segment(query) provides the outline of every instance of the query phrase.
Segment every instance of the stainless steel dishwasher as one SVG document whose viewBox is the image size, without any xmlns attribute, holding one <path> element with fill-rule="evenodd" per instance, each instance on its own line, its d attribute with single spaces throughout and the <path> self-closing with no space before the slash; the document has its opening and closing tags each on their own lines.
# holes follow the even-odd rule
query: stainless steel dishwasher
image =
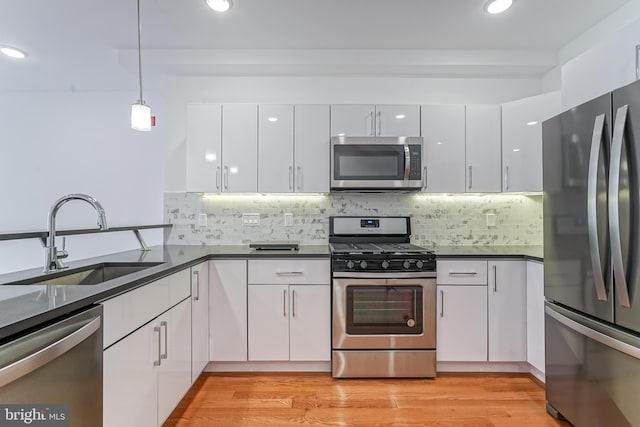
<svg viewBox="0 0 640 427">
<path fill-rule="evenodd" d="M 5 425 L 7 418 L 30 412 L 63 418 L 67 423 L 45 425 L 64 425 L 74 427 L 99 427 L 103 425 L 102 402 L 103 376 L 102 363 L 102 306 L 97 306 L 45 326 L 0 346 L 0 407 L 0 425 Z M 42 405 L 47 405 L 64 411 L 49 411 Z"/>
</svg>

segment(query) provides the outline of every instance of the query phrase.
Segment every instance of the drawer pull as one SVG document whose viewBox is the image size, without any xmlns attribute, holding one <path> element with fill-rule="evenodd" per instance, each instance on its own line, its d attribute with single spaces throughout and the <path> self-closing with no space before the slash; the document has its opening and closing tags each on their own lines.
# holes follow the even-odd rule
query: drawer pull
<svg viewBox="0 0 640 427">
<path fill-rule="evenodd" d="M 449 272 L 449 275 L 454 276 L 473 276 L 479 274 L 476 272 Z"/>
<path fill-rule="evenodd" d="M 276 272 L 276 275 L 279 276 L 301 276 L 305 273 L 301 271 L 287 271 L 285 272 Z"/>
</svg>

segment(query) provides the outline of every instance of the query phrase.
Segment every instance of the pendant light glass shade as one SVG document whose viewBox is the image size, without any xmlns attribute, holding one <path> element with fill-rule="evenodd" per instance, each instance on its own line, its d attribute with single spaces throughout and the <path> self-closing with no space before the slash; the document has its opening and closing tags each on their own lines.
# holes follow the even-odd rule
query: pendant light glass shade
<svg viewBox="0 0 640 427">
<path fill-rule="evenodd" d="M 151 108 L 139 100 L 138 102 L 132 105 L 131 112 L 131 125 L 132 129 L 140 131 L 151 131 Z"/>
</svg>

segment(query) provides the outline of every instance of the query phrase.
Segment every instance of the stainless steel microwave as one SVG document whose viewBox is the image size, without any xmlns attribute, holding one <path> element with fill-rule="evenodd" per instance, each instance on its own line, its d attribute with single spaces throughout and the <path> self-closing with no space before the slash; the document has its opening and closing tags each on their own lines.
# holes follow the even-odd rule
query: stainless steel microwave
<svg viewBox="0 0 640 427">
<path fill-rule="evenodd" d="M 365 191 L 386 190 L 419 190 L 423 187 L 422 162 L 423 137 L 357 137 L 337 136 L 331 138 L 331 154 L 330 158 L 331 190 L 361 190 Z"/>
</svg>

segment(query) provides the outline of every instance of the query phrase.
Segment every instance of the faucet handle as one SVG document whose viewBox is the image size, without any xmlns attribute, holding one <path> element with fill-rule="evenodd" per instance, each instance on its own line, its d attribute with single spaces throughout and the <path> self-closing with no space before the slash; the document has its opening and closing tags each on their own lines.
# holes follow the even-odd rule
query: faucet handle
<svg viewBox="0 0 640 427">
<path fill-rule="evenodd" d="M 66 250 L 66 236 L 63 236 L 62 239 L 62 250 L 56 251 L 56 255 L 57 259 L 63 259 L 68 257 L 69 255 L 67 251 Z"/>
</svg>

